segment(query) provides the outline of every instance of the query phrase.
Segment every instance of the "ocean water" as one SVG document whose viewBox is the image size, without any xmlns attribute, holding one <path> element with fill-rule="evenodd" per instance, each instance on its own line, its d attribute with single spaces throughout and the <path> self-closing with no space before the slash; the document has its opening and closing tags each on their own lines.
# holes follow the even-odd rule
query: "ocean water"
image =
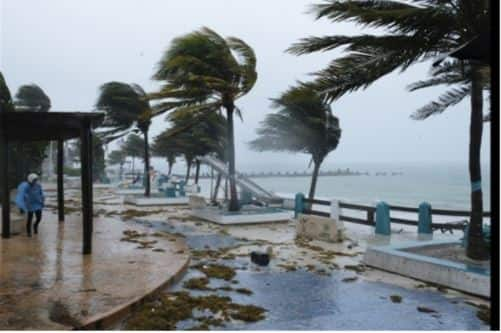
<svg viewBox="0 0 501 333">
<path fill-rule="evenodd" d="M 315 197 L 325 199 L 336 199 L 352 203 L 367 204 L 372 205 L 380 200 L 391 204 L 417 207 L 423 201 L 429 202 L 434 208 L 470 210 L 470 186 L 467 165 L 447 164 L 441 165 L 426 165 L 422 166 L 404 165 L 383 166 L 379 165 L 360 165 L 350 169 L 362 172 L 368 171 L 370 176 L 319 176 Z M 307 195 L 312 177 L 270 177 L 252 179 L 266 189 L 286 197 L 293 197 L 296 193 L 301 192 Z M 484 206 L 484 210 L 490 210 L 491 205 L 490 194 L 491 189 L 489 165 L 482 169 L 482 178 Z M 200 179 L 203 194 L 210 193 L 211 179 Z M 374 176 L 377 171 L 389 172 L 387 176 Z M 390 176 L 391 172 L 402 172 L 402 175 Z"/>
</svg>

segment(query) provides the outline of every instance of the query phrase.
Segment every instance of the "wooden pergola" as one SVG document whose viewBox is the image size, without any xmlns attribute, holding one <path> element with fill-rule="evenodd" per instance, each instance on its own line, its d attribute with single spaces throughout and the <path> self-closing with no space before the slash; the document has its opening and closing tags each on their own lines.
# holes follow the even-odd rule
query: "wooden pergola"
<svg viewBox="0 0 501 333">
<path fill-rule="evenodd" d="M 83 221 L 83 254 L 90 254 L 92 249 L 93 214 L 92 183 L 92 129 L 100 125 L 104 118 L 104 113 L 78 112 L 36 112 L 26 111 L 4 112 L 0 111 L 0 177 L 2 200 L 2 238 L 9 238 L 11 234 L 10 229 L 10 200 L 8 178 L 8 143 L 15 141 L 23 142 L 36 141 L 57 141 L 57 198 L 58 218 L 60 223 L 64 222 L 63 145 L 65 140 L 80 138 L 81 142 L 80 156 L 81 164 L 82 217 Z"/>
</svg>

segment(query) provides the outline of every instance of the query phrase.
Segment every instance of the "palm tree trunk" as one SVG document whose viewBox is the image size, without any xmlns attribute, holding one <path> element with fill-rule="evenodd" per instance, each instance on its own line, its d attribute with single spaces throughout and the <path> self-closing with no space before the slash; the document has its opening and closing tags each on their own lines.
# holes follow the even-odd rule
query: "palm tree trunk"
<svg viewBox="0 0 501 333">
<path fill-rule="evenodd" d="M 212 197 L 212 201 L 215 202 L 217 201 L 217 197 L 221 181 L 222 175 L 221 173 L 218 173 L 214 190 Z"/>
<path fill-rule="evenodd" d="M 229 173 L 230 197 L 229 207 L 229 211 L 239 211 L 239 206 L 236 186 L 235 179 L 235 157 L 234 134 L 234 126 L 233 121 L 234 107 L 233 103 L 228 103 L 225 106 L 227 113 L 227 137 L 228 151 Z"/>
<path fill-rule="evenodd" d="M 469 155 L 469 164 L 470 180 L 472 188 L 471 197 L 471 211 L 469 228 L 468 233 L 467 256 L 472 259 L 477 260 L 483 260 L 488 259 L 488 255 L 483 237 L 483 202 L 481 184 L 481 146 L 483 126 L 483 95 L 481 81 L 481 75 L 479 66 L 474 65 L 472 69 L 471 100 L 470 138 Z"/>
<path fill-rule="evenodd" d="M 319 171 L 321 163 L 314 162 L 314 168 L 312 176 L 309 194 L 308 198 L 311 200 L 314 199 L 315 191 L 316 191 L 316 187 L 318 176 Z"/>
<path fill-rule="evenodd" d="M 120 163 L 119 174 L 119 178 L 121 182 L 123 179 L 123 167 L 124 163 Z"/>
<path fill-rule="evenodd" d="M 192 162 L 191 160 L 187 160 L 187 171 L 185 181 L 186 185 L 187 184 L 190 177 L 190 174 Z"/>
<path fill-rule="evenodd" d="M 147 129 L 143 131 L 144 139 L 144 159 L 145 169 L 144 173 L 145 185 L 145 197 L 150 197 L 151 190 L 150 185 L 151 187 L 150 181 L 150 177 L 149 173 L 150 169 L 149 146 L 148 137 L 148 129 Z"/>
<path fill-rule="evenodd" d="M 196 163 L 196 169 L 195 180 L 195 184 L 198 184 L 199 178 L 200 166 L 200 162 L 197 158 Z"/>
<path fill-rule="evenodd" d="M 173 167 L 172 163 L 168 162 L 168 176 L 170 176 L 172 171 L 172 167 Z"/>
</svg>

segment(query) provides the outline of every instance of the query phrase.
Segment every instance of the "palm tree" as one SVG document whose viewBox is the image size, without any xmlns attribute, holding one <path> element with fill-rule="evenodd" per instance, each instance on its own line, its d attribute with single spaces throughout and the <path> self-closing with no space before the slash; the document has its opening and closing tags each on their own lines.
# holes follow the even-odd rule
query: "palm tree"
<svg viewBox="0 0 501 333">
<path fill-rule="evenodd" d="M 257 80 L 256 63 L 256 57 L 252 48 L 243 41 L 234 37 L 224 38 L 207 27 L 174 39 L 169 48 L 163 55 L 153 79 L 164 82 L 160 92 L 151 95 L 151 98 L 163 100 L 156 106 L 156 112 L 164 112 L 174 109 L 195 113 L 206 112 L 216 112 L 223 108 L 226 112 L 229 172 L 231 197 L 229 211 L 238 211 L 239 207 L 235 179 L 235 158 L 233 117 L 235 112 L 240 116 L 240 111 L 235 104 L 236 100 L 250 92 Z"/>
<path fill-rule="evenodd" d="M 11 94 L 4 77 L 1 71 L 0 74 L 0 112 L 9 112 L 14 111 L 14 105 Z"/>
<path fill-rule="evenodd" d="M 28 85 L 24 85 L 19 88 L 15 96 L 15 105 L 17 110 L 40 112 L 48 112 L 51 107 L 51 101 L 49 97 L 42 88 L 35 84 L 30 84 Z M 57 158 L 55 142 L 42 143 L 49 146 L 48 147 L 49 173 L 54 172 L 55 161 Z M 21 148 L 26 144 L 19 143 Z M 33 145 L 38 143 L 29 143 Z"/>
<path fill-rule="evenodd" d="M 331 36 L 305 38 L 291 47 L 288 52 L 300 54 L 331 50 L 344 46 L 347 55 L 333 60 L 327 68 L 316 73 L 315 89 L 325 93 L 333 101 L 346 93 L 366 87 L 385 75 L 397 69 L 404 70 L 417 62 L 433 59 L 444 53 L 448 53 L 483 34 L 490 35 L 490 2 L 486 0 L 418 0 L 406 2 L 392 0 L 376 1 L 367 0 L 349 1 L 330 0 L 311 8 L 318 18 L 327 18 L 334 22 L 347 21 L 354 22 L 366 28 L 379 28 L 382 34 L 366 34 L 350 36 L 335 35 Z M 433 114 L 439 113 L 468 95 L 471 99 L 470 142 L 469 167 L 472 187 L 471 200 L 471 210 L 467 254 L 471 259 L 486 259 L 488 255 L 483 239 L 482 224 L 482 202 L 480 154 L 483 120 L 483 64 L 476 61 L 467 61 L 463 80 L 457 80 L 457 66 L 442 66 L 443 75 L 453 75 L 456 87 L 425 109 L 418 110 L 414 117 L 421 119 Z M 427 81 L 426 87 L 445 83 L 443 79 Z"/>
<path fill-rule="evenodd" d="M 38 85 L 34 84 L 24 85 L 19 88 L 15 96 L 16 99 L 15 104 L 19 109 L 26 111 L 31 111 L 48 112 L 51 107 L 51 103 L 50 99 L 42 89 Z"/>
<path fill-rule="evenodd" d="M 121 149 L 117 150 L 115 150 L 110 152 L 108 156 L 108 164 L 111 165 L 119 165 L 119 176 L 120 180 L 122 180 L 123 174 L 123 167 L 126 161 L 126 153 Z"/>
<path fill-rule="evenodd" d="M 187 169 L 186 182 L 189 178 L 192 164 L 195 159 L 197 169 L 195 183 L 197 183 L 200 166 L 199 162 L 196 157 L 208 154 L 213 153 L 220 157 L 224 156 L 226 127 L 224 118 L 220 114 L 212 112 L 204 113 L 196 115 L 190 112 L 183 112 L 179 110 L 169 114 L 168 120 L 172 123 L 172 127 L 163 132 L 155 139 L 154 146 L 154 152 L 160 156 L 179 155 L 183 155 L 187 164 Z"/>
<path fill-rule="evenodd" d="M 122 148 L 126 156 L 132 157 L 132 169 L 133 175 L 135 172 L 135 158 L 139 158 L 144 157 L 144 147 L 145 143 L 144 139 L 139 136 L 135 134 L 131 134 L 127 136 Z M 146 173 L 144 178 L 148 178 L 146 175 Z"/>
<path fill-rule="evenodd" d="M 331 108 L 326 99 L 307 86 L 302 85 L 288 89 L 278 98 L 272 100 L 272 107 L 278 111 L 267 115 L 257 132 L 259 137 L 250 143 L 251 148 L 260 151 L 280 151 L 297 152 L 309 154 L 314 165 L 309 194 L 309 199 L 314 199 L 318 175 L 321 164 L 327 155 L 337 147 L 341 134 L 338 118 L 333 115 Z"/>
<path fill-rule="evenodd" d="M 103 134 L 107 136 L 108 142 L 128 134 L 134 129 L 139 130 L 143 135 L 144 139 L 143 154 L 145 174 L 145 196 L 150 197 L 150 180 L 149 176 L 150 164 L 148 134 L 149 129 L 153 115 L 153 112 L 147 99 L 145 91 L 138 84 L 130 84 L 119 82 L 110 82 L 101 86 L 100 93 L 96 105 L 98 109 L 106 112 L 106 118 L 103 126 L 113 128 Z"/>
</svg>

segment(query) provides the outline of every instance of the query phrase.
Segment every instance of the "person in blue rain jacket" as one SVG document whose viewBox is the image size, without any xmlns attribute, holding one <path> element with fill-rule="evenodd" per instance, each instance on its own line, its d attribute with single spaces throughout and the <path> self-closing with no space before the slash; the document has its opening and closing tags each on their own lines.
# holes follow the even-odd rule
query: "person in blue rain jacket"
<svg viewBox="0 0 501 333">
<path fill-rule="evenodd" d="M 38 226 L 42 218 L 42 210 L 44 206 L 45 198 L 42 188 L 38 181 L 38 175 L 34 173 L 27 176 L 27 181 L 22 182 L 17 189 L 16 204 L 22 213 L 27 212 L 27 233 L 28 237 L 32 237 L 32 225 L 33 217 L 35 214 L 36 220 L 33 229 L 34 233 L 38 234 Z"/>
</svg>

